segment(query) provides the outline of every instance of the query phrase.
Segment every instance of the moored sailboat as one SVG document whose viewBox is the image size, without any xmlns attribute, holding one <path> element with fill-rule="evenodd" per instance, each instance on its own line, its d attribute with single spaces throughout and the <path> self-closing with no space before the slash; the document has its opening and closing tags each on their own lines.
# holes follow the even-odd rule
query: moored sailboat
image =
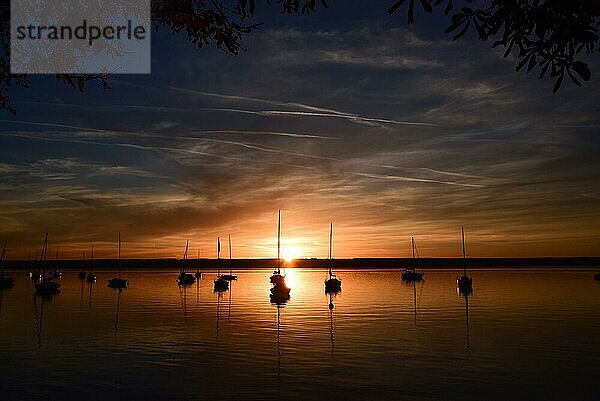
<svg viewBox="0 0 600 401">
<path fill-rule="evenodd" d="M 278 216 L 277 243 L 277 254 L 276 269 L 273 274 L 270 278 L 270 282 L 275 285 L 270 289 L 271 295 L 271 301 L 277 303 L 281 303 L 287 301 L 290 297 L 290 293 L 291 289 L 286 285 L 285 280 L 285 275 L 281 275 L 281 256 L 280 258 L 281 250 L 281 212 L 279 209 Z"/>
<path fill-rule="evenodd" d="M 87 275 L 86 280 L 88 283 L 92 283 L 96 281 L 97 278 L 93 271 L 94 253 L 94 248 L 92 244 L 91 249 L 91 267 L 90 271 Z"/>
<path fill-rule="evenodd" d="M 6 274 L 4 267 L 4 263 L 6 255 L 6 250 L 7 242 L 5 239 L 2 252 L 0 256 L 0 289 L 5 289 L 12 288 L 14 285 L 14 280 L 10 275 Z"/>
<path fill-rule="evenodd" d="M 198 250 L 197 253 L 197 264 L 198 266 L 197 271 L 194 276 L 195 276 L 196 279 L 200 279 L 202 276 L 202 274 L 199 269 L 200 259 L 200 250 Z"/>
<path fill-rule="evenodd" d="M 221 276 L 223 279 L 228 281 L 237 280 L 237 275 L 233 275 L 232 272 L 232 250 L 231 237 L 229 234 L 228 238 L 229 256 L 229 268 L 230 266 L 229 274 L 225 274 Z"/>
<path fill-rule="evenodd" d="M 56 250 L 56 258 L 55 256 L 56 267 L 52 274 L 54 277 L 55 278 L 60 278 L 62 277 L 62 273 L 58 270 L 59 259 L 58 261 L 59 253 L 59 247 L 57 247 Z"/>
<path fill-rule="evenodd" d="M 195 282 L 195 278 L 193 274 L 187 273 L 186 269 L 188 260 L 188 254 L 189 240 L 186 240 L 186 245 L 182 262 L 180 273 L 177 279 L 177 282 L 181 285 L 185 285 L 192 284 Z"/>
<path fill-rule="evenodd" d="M 122 268 L 121 253 L 121 236 L 119 231 L 118 236 L 118 277 L 113 278 L 108 281 L 108 286 L 112 288 L 122 289 L 128 287 L 129 283 L 127 279 L 122 278 L 122 274 L 121 270 Z"/>
<path fill-rule="evenodd" d="M 219 292 L 226 291 L 229 287 L 229 282 L 223 278 L 223 277 L 220 273 L 220 254 L 221 246 L 220 239 L 218 236 L 217 241 L 217 277 L 214 281 L 214 291 Z"/>
<path fill-rule="evenodd" d="M 40 264 L 42 264 L 42 271 L 39 280 L 35 281 L 36 294 L 45 296 L 46 295 L 51 295 L 55 294 L 59 291 L 60 285 L 57 278 L 54 274 L 47 276 L 46 275 L 45 269 L 47 261 L 48 241 L 48 233 L 46 233 L 40 257 Z"/>
<path fill-rule="evenodd" d="M 335 274 L 332 271 L 332 252 L 333 230 L 333 223 L 330 223 L 329 247 L 329 269 L 328 274 L 329 278 L 325 280 L 324 285 L 325 283 L 325 293 L 341 291 L 341 280 L 337 278 Z"/>
<path fill-rule="evenodd" d="M 464 271 L 462 276 L 457 278 L 457 286 L 460 292 L 466 294 L 470 294 L 472 291 L 472 278 L 467 275 L 467 262 L 465 241 L 464 230 L 461 226 L 462 247 L 463 257 L 463 265 Z"/>
<path fill-rule="evenodd" d="M 416 250 L 416 246 L 415 242 L 414 237 L 411 237 L 412 256 L 412 260 L 413 266 L 405 269 L 401 274 L 402 280 L 407 282 L 420 281 L 424 279 L 424 273 L 416 271 L 415 261 L 415 257 L 418 256 L 418 251 Z"/>
</svg>

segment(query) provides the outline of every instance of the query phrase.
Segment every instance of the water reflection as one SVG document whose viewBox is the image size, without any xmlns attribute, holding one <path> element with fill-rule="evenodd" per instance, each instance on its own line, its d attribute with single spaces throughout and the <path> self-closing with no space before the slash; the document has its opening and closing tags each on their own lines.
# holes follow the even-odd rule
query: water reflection
<svg viewBox="0 0 600 401">
<path fill-rule="evenodd" d="M 188 288 L 192 286 L 192 284 L 183 284 L 179 283 L 178 285 L 179 289 L 179 292 L 181 300 L 181 307 L 185 318 L 187 319 L 187 296 Z"/>
<path fill-rule="evenodd" d="M 277 327 L 276 334 L 277 368 L 277 387 L 278 399 L 281 399 L 281 356 L 282 358 L 281 351 L 280 337 L 281 335 L 281 311 L 285 306 L 285 302 L 276 304 L 277 312 Z"/>
<path fill-rule="evenodd" d="M 38 350 L 41 350 L 43 341 L 44 321 L 44 306 L 48 305 L 53 303 L 55 295 L 51 294 L 46 294 L 41 296 L 37 294 L 33 296 L 34 318 L 34 329 L 36 334 Z M 38 309 L 38 303 L 40 304 Z"/>
<path fill-rule="evenodd" d="M 231 310 L 232 298 L 234 283 L 232 280 L 230 283 L 229 295 L 228 306 L 228 322 L 231 322 Z"/>
<path fill-rule="evenodd" d="M 335 321 L 334 310 L 335 306 L 333 301 L 336 296 L 342 291 L 332 291 L 328 292 L 329 304 L 328 302 L 329 318 L 329 330 L 331 346 L 331 355 L 333 356 L 335 352 Z"/>
<path fill-rule="evenodd" d="M 0 320 L 2 317 L 2 311 L 4 295 L 4 289 L 2 288 L 0 288 Z"/>
<path fill-rule="evenodd" d="M 467 348 L 468 350 L 470 347 L 470 342 L 469 321 L 469 297 L 471 293 L 472 295 L 472 291 L 470 291 L 470 294 L 464 293 L 462 296 L 464 297 L 465 305 L 465 332 L 466 336 Z"/>
<path fill-rule="evenodd" d="M 12 384 L 14 400 L 47 399 L 80 399 L 83 390 L 88 400 L 155 399 L 183 400 L 202 399 L 236 400 L 243 399 L 288 400 L 441 399 L 453 400 L 562 399 L 594 400 L 597 394 L 595 378 L 600 357 L 598 282 L 590 279 L 590 271 L 518 271 L 523 279 L 514 281 L 514 271 L 473 271 L 478 286 L 475 294 L 456 293 L 455 271 L 427 271 L 427 282 L 401 285 L 400 272 L 343 270 L 344 293 L 323 293 L 323 270 L 293 269 L 299 280 L 291 300 L 268 300 L 270 270 L 244 271 L 226 293 L 213 292 L 213 286 L 196 282 L 194 287 L 174 287 L 173 276 L 176 271 L 126 272 L 136 285 L 126 290 L 115 290 L 96 284 L 91 288 L 77 279 L 78 270 L 63 275 L 63 292 L 57 297 L 34 297 L 29 279 L 13 272 L 18 284 L 11 290 L 0 293 L 0 376 Z M 100 272 L 99 282 L 114 276 L 114 272 Z M 187 305 L 187 297 L 192 303 L 195 290 L 196 306 Z M 53 369 L 53 361 L 60 361 L 60 369 Z M 215 272 L 206 271 L 210 280 Z"/>
<path fill-rule="evenodd" d="M 200 304 L 200 278 L 202 277 L 199 277 L 196 281 L 196 308 L 199 308 Z"/>
<path fill-rule="evenodd" d="M 124 290 L 123 288 L 116 288 L 118 289 L 113 289 L 117 294 L 117 299 L 114 317 L 114 338 L 116 342 L 117 338 L 117 337 L 119 325 L 119 316 L 121 301 L 121 296 Z"/>
<path fill-rule="evenodd" d="M 88 298 L 88 314 L 90 314 L 92 310 L 92 295 L 93 289 L 95 282 L 93 281 L 89 281 L 91 282 L 88 282 L 89 289 Z"/>
<path fill-rule="evenodd" d="M 216 340 L 218 343 L 220 331 L 220 314 L 221 302 L 223 295 L 223 293 L 227 290 L 221 290 L 219 291 L 215 290 L 214 292 L 217 296 L 217 301 L 216 306 L 217 304 L 216 323 Z"/>
<path fill-rule="evenodd" d="M 413 303 L 414 324 L 417 325 L 418 298 L 420 298 L 425 284 L 425 280 L 413 280 L 408 282 L 404 280 L 404 285 L 412 287 Z M 419 287 L 418 297 L 417 295 L 417 284 Z"/>
</svg>

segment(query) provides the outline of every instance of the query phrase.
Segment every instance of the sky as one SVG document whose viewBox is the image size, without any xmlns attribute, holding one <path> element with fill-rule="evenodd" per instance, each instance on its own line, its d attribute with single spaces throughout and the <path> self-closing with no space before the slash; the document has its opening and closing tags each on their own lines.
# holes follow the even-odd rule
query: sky
<svg viewBox="0 0 600 401">
<path fill-rule="evenodd" d="M 181 257 L 188 238 L 192 256 L 216 257 L 216 237 L 232 235 L 233 257 L 274 257 L 278 208 L 282 210 L 283 253 L 290 257 L 327 257 L 329 222 L 334 222 L 334 257 L 407 257 L 410 250 L 410 237 L 414 235 L 421 257 L 455 257 L 461 255 L 460 228 L 465 227 L 468 254 L 473 257 L 600 256 L 600 92 L 597 78 L 579 88 L 566 81 L 558 94 L 552 95 L 553 82 L 515 71 L 514 59 L 502 59 L 502 51 L 470 37 L 454 43 L 443 32 L 447 24 L 440 16 L 429 17 L 418 14 L 416 23 L 407 27 L 404 15 L 387 16 L 385 0 L 371 3 L 331 1 L 331 8 L 309 15 L 286 16 L 264 6 L 257 11 L 263 25 L 243 42 L 247 50 L 234 58 L 211 46 L 198 50 L 184 38 L 162 30 L 152 36 L 152 75 L 114 75 L 106 92 L 93 86 L 83 95 L 47 76 L 32 77 L 31 89 L 9 91 L 18 115 L 0 111 L 0 239 L 8 240 L 8 259 L 33 257 L 48 231 L 51 258 L 58 246 L 61 258 L 78 258 L 94 244 L 96 257 L 115 257 L 117 232 L 122 232 L 124 257 Z M 594 73 L 600 70 L 596 55 L 588 58 Z"/>
</svg>

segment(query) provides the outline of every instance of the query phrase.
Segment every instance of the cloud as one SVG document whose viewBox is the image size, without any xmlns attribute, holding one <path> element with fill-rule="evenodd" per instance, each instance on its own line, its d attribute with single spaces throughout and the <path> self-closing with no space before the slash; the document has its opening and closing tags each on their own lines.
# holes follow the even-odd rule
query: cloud
<svg viewBox="0 0 600 401">
<path fill-rule="evenodd" d="M 13 255 L 26 255 L 28 248 L 36 247 L 45 229 L 67 254 L 77 255 L 92 242 L 101 256 L 112 257 L 115 231 L 124 232 L 128 256 L 179 256 L 182 240 L 190 238 L 194 247 L 214 249 L 214 236 L 232 233 L 240 257 L 272 256 L 276 209 L 284 209 L 284 240 L 305 247 L 306 256 L 325 256 L 328 221 L 335 220 L 338 257 L 367 256 L 407 256 L 409 236 L 415 235 L 424 256 L 459 256 L 460 226 L 466 225 L 471 256 L 512 256 L 593 254 L 598 248 L 600 173 L 596 82 L 583 89 L 550 96 L 545 84 L 514 73 L 512 64 L 499 61 L 497 54 L 479 43 L 438 40 L 419 31 L 369 26 L 356 21 L 350 26 L 315 31 L 303 26 L 261 32 L 247 53 L 231 59 L 212 52 L 182 52 L 170 63 L 159 53 L 153 76 L 119 78 L 110 93 L 74 99 L 67 93 L 29 92 L 29 98 L 18 100 L 20 120 L 3 119 L 0 134 L 1 235 L 18 244 Z"/>
</svg>

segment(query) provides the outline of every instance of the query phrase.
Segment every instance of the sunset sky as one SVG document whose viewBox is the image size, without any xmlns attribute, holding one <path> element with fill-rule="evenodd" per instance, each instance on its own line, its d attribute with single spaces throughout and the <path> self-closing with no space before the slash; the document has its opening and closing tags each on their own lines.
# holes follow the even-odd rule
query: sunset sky
<svg viewBox="0 0 600 401">
<path fill-rule="evenodd" d="M 282 210 L 284 249 L 293 256 L 326 257 L 329 221 L 335 222 L 335 257 L 404 257 L 409 255 L 410 236 L 415 236 L 421 256 L 460 256 L 460 227 L 464 224 L 470 256 L 600 256 L 600 89 L 597 78 L 580 89 L 566 81 L 558 95 L 552 95 L 553 82 L 515 71 L 514 61 L 502 59 L 502 51 L 472 39 L 451 42 L 443 32 L 446 25 L 440 18 L 417 17 L 417 23 L 406 29 L 405 15 L 386 16 L 386 1 L 368 11 L 352 0 L 343 12 L 339 0 L 309 16 L 281 16 L 276 8 L 258 14 L 265 25 L 245 42 L 248 51 L 234 58 L 209 46 L 198 51 L 183 37 L 174 38 L 165 30 L 153 34 L 152 75 L 116 75 L 110 79 L 112 89 L 106 92 L 92 86 L 87 94 L 76 93 L 52 77 L 32 77 L 32 89 L 10 91 L 18 116 L 0 111 L 0 238 L 9 240 L 8 259 L 23 258 L 41 246 L 45 231 L 49 232 L 50 256 L 59 245 L 62 257 L 78 257 L 94 243 L 97 257 L 115 257 L 117 231 L 122 232 L 124 257 L 181 257 L 188 238 L 193 256 L 201 248 L 203 257 L 214 257 L 216 237 L 231 234 L 235 257 L 274 257 L 278 208 Z M 591 56 L 592 72 L 600 74 L 600 63 Z"/>
</svg>

